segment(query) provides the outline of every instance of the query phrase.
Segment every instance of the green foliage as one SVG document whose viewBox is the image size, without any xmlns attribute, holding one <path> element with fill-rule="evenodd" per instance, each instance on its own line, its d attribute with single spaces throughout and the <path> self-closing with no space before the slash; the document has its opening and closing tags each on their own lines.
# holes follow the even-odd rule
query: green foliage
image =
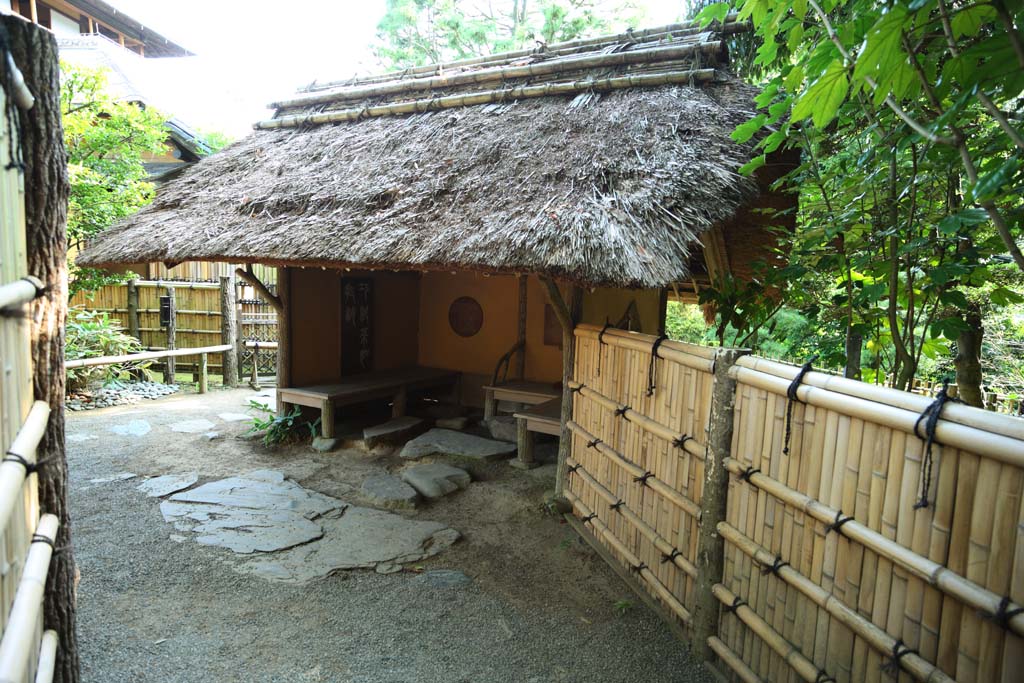
<svg viewBox="0 0 1024 683">
<path fill-rule="evenodd" d="M 211 154 L 215 153 L 221 150 L 225 147 L 234 142 L 234 138 L 230 135 L 219 131 L 204 131 L 200 130 L 199 134 L 205 144 L 209 149 Z"/>
<path fill-rule="evenodd" d="M 105 71 L 61 63 L 61 111 L 71 184 L 67 237 L 69 250 L 73 252 L 98 233 L 152 200 L 153 189 L 143 165 L 144 154 L 162 152 L 167 137 L 162 114 L 129 102 L 117 101 L 107 90 L 107 79 Z M 91 269 L 79 268 L 71 263 L 69 293 L 93 290 L 110 282 L 126 279 L 130 274 L 118 276 Z"/>
<path fill-rule="evenodd" d="M 617 600 L 614 604 L 614 610 L 618 615 L 623 616 L 627 613 L 634 607 L 634 603 L 630 600 L 626 599 Z"/>
<path fill-rule="evenodd" d="M 469 0 L 386 0 L 386 13 L 377 26 L 378 43 L 373 47 L 377 56 L 388 68 L 397 69 L 532 47 L 539 43 L 547 44 L 625 28 L 631 25 L 639 14 L 634 2 L 627 0 L 601 1 L 597 0 L 502 0 L 484 5 Z"/>
<path fill-rule="evenodd" d="M 135 338 L 125 333 L 118 322 L 109 318 L 106 313 L 73 308 L 69 312 L 66 325 L 65 346 L 65 356 L 68 360 L 130 354 L 142 351 L 141 343 Z M 84 389 L 89 383 L 100 378 L 109 383 L 129 378 L 132 373 L 147 372 L 148 362 L 71 369 L 67 371 L 67 388 L 68 392 Z"/>
<path fill-rule="evenodd" d="M 296 407 L 290 412 L 279 417 L 275 410 L 255 401 L 250 401 L 250 407 L 261 412 L 262 416 L 254 417 L 250 428 L 247 433 L 263 432 L 262 441 L 268 447 L 275 446 L 293 438 L 297 438 L 301 435 L 306 435 L 310 438 L 315 437 L 318 431 L 320 423 L 320 418 L 310 421 L 302 419 L 302 413 L 300 408 Z"/>
</svg>

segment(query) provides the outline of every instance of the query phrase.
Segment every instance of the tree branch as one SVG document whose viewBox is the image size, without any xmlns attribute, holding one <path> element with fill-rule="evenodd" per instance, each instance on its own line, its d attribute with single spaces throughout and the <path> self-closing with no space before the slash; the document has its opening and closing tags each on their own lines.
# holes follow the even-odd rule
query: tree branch
<svg viewBox="0 0 1024 683">
<path fill-rule="evenodd" d="M 271 305 L 278 314 L 284 314 L 284 309 L 283 304 L 280 298 L 270 292 L 264 283 L 253 272 L 251 264 L 246 264 L 245 269 L 239 268 L 235 271 L 238 277 L 254 287 L 260 296 Z"/>
</svg>

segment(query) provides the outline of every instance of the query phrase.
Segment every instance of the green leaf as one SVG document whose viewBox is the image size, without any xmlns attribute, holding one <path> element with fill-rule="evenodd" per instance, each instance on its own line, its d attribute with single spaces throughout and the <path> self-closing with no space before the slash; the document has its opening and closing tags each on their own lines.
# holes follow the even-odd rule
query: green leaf
<svg viewBox="0 0 1024 683">
<path fill-rule="evenodd" d="M 767 118 L 766 114 L 759 114 L 752 119 L 736 127 L 730 136 L 735 142 L 740 143 L 746 142 L 756 134 L 762 127 Z"/>
<path fill-rule="evenodd" d="M 849 82 L 847 77 L 846 70 L 841 61 L 835 59 L 825 71 L 800 97 L 793 109 L 792 118 L 794 122 L 811 117 L 816 127 L 823 128 L 831 122 L 846 97 L 849 90 Z"/>
<path fill-rule="evenodd" d="M 907 14 L 906 9 L 897 5 L 881 17 L 868 32 L 863 48 L 857 58 L 853 74 L 854 80 L 860 80 L 867 76 L 886 76 L 900 63 L 905 61 L 906 56 L 902 48 L 902 33 Z"/>
<path fill-rule="evenodd" d="M 969 190 L 969 197 L 974 201 L 982 201 L 995 198 L 1003 188 L 1016 174 L 1021 167 L 1021 160 L 1015 156 L 1008 159 L 993 171 L 979 178 L 977 183 Z"/>
<path fill-rule="evenodd" d="M 1005 287 L 999 286 L 990 293 L 989 297 L 993 304 L 1000 306 L 1008 306 L 1014 304 L 1024 303 L 1024 296 Z"/>
<path fill-rule="evenodd" d="M 965 36 L 972 37 L 978 34 L 982 25 L 986 22 L 996 18 L 996 9 L 988 4 L 977 4 L 956 13 L 951 20 L 951 25 L 954 36 L 958 38 Z"/>
<path fill-rule="evenodd" d="M 694 20 L 699 22 L 701 27 L 706 26 L 716 21 L 720 23 L 724 21 L 730 10 L 730 2 L 719 2 L 710 4 L 701 10 Z"/>
<path fill-rule="evenodd" d="M 740 167 L 737 171 L 742 175 L 750 176 L 755 171 L 766 163 L 766 157 L 765 153 L 753 158 L 750 162 Z"/>
</svg>

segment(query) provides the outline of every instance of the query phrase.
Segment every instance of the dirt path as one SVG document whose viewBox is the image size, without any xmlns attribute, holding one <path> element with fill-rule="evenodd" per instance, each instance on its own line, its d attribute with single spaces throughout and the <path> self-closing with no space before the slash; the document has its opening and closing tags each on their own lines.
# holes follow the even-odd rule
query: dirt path
<svg viewBox="0 0 1024 683">
<path fill-rule="evenodd" d="M 380 683 L 510 681 L 664 682 L 708 680 L 670 632 L 562 522 L 544 512 L 542 503 L 554 473 L 551 465 L 525 473 L 502 464 L 478 467 L 469 488 L 403 516 L 442 522 L 460 531 L 464 538 L 439 555 L 399 573 L 382 575 L 369 570 L 349 570 L 303 585 L 275 583 L 236 571 L 232 553 L 184 539 L 160 516 L 159 501 L 135 490 L 142 477 L 198 470 L 201 483 L 258 469 L 278 469 L 307 488 L 360 505 L 359 486 L 367 476 L 398 468 L 398 458 L 353 451 L 319 454 L 303 445 L 271 451 L 239 437 L 248 424 L 223 420 L 221 414 L 242 412 L 252 391 L 234 390 L 69 415 L 68 432 L 75 551 L 82 573 L 79 593 L 81 646 L 86 683 L 237 681 Z M 208 419 L 218 436 L 172 431 L 171 424 Z M 458 570 L 470 580 L 451 582 L 437 569 Z M 119 480 L 124 471 L 139 476 Z"/>
</svg>

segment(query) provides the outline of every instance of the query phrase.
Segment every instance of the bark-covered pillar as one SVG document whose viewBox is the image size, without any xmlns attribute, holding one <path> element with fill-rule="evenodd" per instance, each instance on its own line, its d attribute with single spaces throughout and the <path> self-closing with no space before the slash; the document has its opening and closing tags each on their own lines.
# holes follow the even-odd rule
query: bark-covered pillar
<svg viewBox="0 0 1024 683">
<path fill-rule="evenodd" d="M 580 317 L 582 305 L 582 289 L 572 284 L 569 304 L 567 305 L 556 283 L 546 276 L 543 280 L 547 289 L 548 298 L 562 327 L 562 385 L 563 390 L 560 421 L 561 425 L 557 461 L 555 492 L 556 498 L 561 496 L 567 473 L 567 460 L 570 454 L 572 436 L 567 423 L 572 419 L 573 393 L 568 385 L 573 376 L 575 353 L 575 326 Z"/>
<path fill-rule="evenodd" d="M 48 426 L 37 451 L 38 461 L 47 463 L 38 473 L 40 511 L 56 515 L 60 523 L 55 545 L 64 551 L 54 554 L 47 578 L 44 601 L 44 627 L 58 631 L 59 643 L 54 680 L 60 683 L 76 683 L 80 678 L 75 616 L 76 570 L 71 541 L 71 526 L 67 500 L 68 482 L 64 435 L 64 405 L 65 383 L 64 356 L 64 329 L 67 307 L 66 223 L 69 187 L 60 108 L 59 73 L 56 40 L 51 32 L 10 15 L 0 15 L 0 24 L 8 35 L 9 49 L 35 99 L 32 109 L 20 112 L 21 145 L 25 164 L 25 206 L 28 272 L 42 281 L 46 288 L 45 294 L 37 299 L 31 307 L 32 354 L 35 398 L 47 402 L 51 409 Z"/>
<path fill-rule="evenodd" d="M 139 300 L 138 279 L 134 278 L 126 282 L 128 326 L 129 334 L 137 339 L 141 340 L 139 313 Z"/>
<path fill-rule="evenodd" d="M 239 360 L 239 346 L 237 337 L 235 291 L 235 279 L 233 275 L 220 277 L 220 296 L 222 344 L 229 344 L 232 348 L 222 354 L 222 382 L 225 387 L 237 387 L 239 376 L 238 366 Z"/>
<path fill-rule="evenodd" d="M 960 399 L 969 405 L 977 407 L 985 407 L 982 389 L 982 378 L 981 356 L 984 331 L 979 303 L 972 302 L 962 316 L 967 327 L 958 334 L 957 343 L 957 352 L 954 362 L 956 373 L 956 383 Z"/>
<path fill-rule="evenodd" d="M 710 661 L 714 655 L 707 642 L 708 637 L 717 633 L 720 602 L 712 593 L 712 586 L 722 580 L 724 560 L 724 541 L 717 531 L 717 524 L 725 519 L 728 484 L 728 473 L 723 462 L 731 453 L 736 392 L 736 381 L 728 374 L 738 358 L 747 352 L 731 349 L 719 349 L 715 359 L 713 388 L 702 499 L 698 541 L 696 586 L 692 626 L 693 638 L 691 648 L 696 657 L 704 661 Z"/>
<path fill-rule="evenodd" d="M 290 319 L 291 307 L 290 269 L 280 266 L 277 270 L 277 298 L 279 305 L 277 311 L 278 315 L 277 384 L 278 388 L 291 386 L 291 323 Z M 277 405 L 278 415 L 284 414 L 284 405 L 278 397 Z"/>
</svg>

